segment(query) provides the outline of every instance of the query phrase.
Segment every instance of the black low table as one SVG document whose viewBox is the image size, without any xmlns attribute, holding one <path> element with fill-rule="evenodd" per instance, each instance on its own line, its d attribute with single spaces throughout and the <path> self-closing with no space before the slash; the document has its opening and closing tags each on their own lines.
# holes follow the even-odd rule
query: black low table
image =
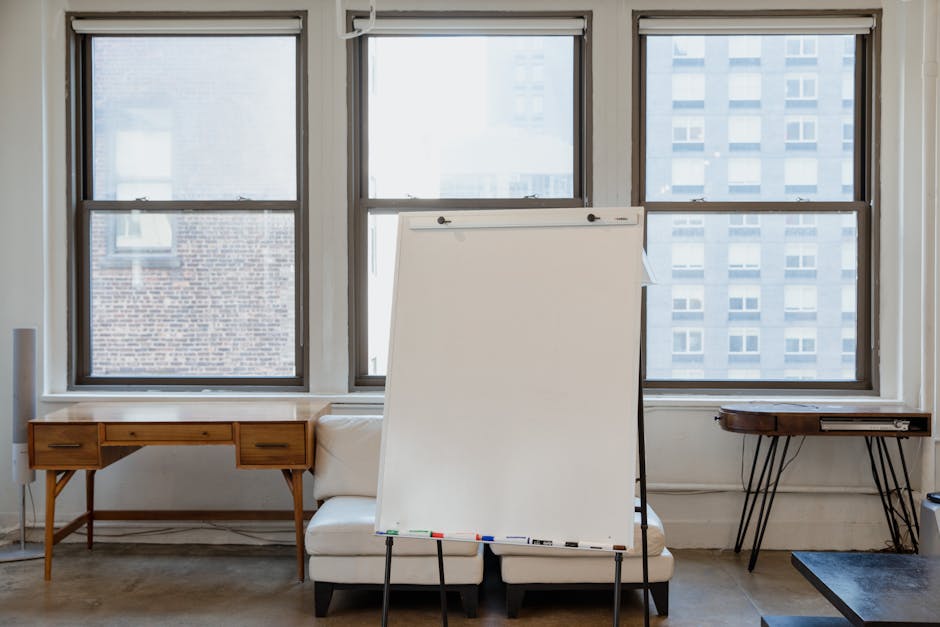
<svg viewBox="0 0 940 627">
<path fill-rule="evenodd" d="M 765 627 L 817 626 L 823 627 L 875 625 L 884 627 L 901 626 L 940 625 L 940 557 L 877 553 L 816 552 L 793 552 L 791 562 L 846 618 L 796 617 L 768 616 L 761 619 Z"/>
</svg>

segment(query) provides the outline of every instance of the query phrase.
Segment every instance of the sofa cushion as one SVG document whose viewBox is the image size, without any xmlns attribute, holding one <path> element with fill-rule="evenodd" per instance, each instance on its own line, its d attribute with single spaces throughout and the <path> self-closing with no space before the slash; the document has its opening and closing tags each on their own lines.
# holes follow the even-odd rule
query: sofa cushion
<svg viewBox="0 0 940 627">
<path fill-rule="evenodd" d="M 384 580 L 385 555 L 351 556 L 313 555 L 309 561 L 309 576 L 312 581 L 346 584 L 381 584 Z M 439 585 L 439 573 L 436 554 L 432 556 L 401 556 L 396 553 L 393 559 L 391 574 L 391 584 Z M 483 579 L 483 547 L 477 544 L 466 543 L 471 546 L 478 547 L 477 552 L 470 556 L 448 556 L 444 558 L 445 581 L 448 585 L 480 584 Z"/>
<path fill-rule="evenodd" d="M 353 556 L 385 555 L 385 538 L 374 534 L 376 499 L 368 497 L 338 496 L 329 499 L 317 510 L 306 531 L 305 546 L 310 555 Z M 437 556 L 436 541 L 403 537 L 394 539 L 393 556 Z M 478 544 L 474 542 L 448 541 L 443 543 L 443 554 L 450 556 L 472 556 L 478 552 Z"/>
<path fill-rule="evenodd" d="M 492 544 L 491 548 L 496 555 L 504 555 L 546 557 L 597 558 L 609 559 L 612 554 L 604 551 L 582 550 L 509 544 Z M 661 554 L 665 547 L 665 539 L 662 521 L 648 504 L 647 510 L 648 534 L 648 555 L 655 556 Z M 634 516 L 634 543 L 632 548 L 624 553 L 625 556 L 638 557 L 642 555 L 640 515 L 637 511 Z"/>
<path fill-rule="evenodd" d="M 605 553 L 606 559 L 597 559 L 593 557 L 579 557 L 585 552 L 568 550 L 573 557 L 549 559 L 532 555 L 505 555 L 500 558 L 500 567 L 501 579 L 508 584 L 531 584 L 535 583 L 554 584 L 611 583 L 614 577 L 615 565 L 610 553 Z M 653 583 L 669 581 L 674 573 L 674 559 L 668 549 L 664 549 L 660 554 L 649 558 L 649 581 Z M 626 559 L 622 561 L 621 581 L 625 583 L 643 582 L 642 559 Z"/>
<path fill-rule="evenodd" d="M 316 440 L 314 492 L 315 499 L 324 500 L 334 496 L 358 496 L 375 497 L 377 492 L 382 423 L 382 416 L 342 416 L 330 415 L 319 418 L 316 428 Z"/>
</svg>

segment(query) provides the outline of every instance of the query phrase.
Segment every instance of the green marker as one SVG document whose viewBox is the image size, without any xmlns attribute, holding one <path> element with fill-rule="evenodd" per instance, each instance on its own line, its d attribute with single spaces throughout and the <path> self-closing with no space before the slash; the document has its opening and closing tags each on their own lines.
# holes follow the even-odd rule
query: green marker
<svg viewBox="0 0 940 627">
<path fill-rule="evenodd" d="M 380 535 L 385 535 L 396 536 L 400 533 L 396 530 L 387 530 L 383 532 L 376 532 Z"/>
</svg>

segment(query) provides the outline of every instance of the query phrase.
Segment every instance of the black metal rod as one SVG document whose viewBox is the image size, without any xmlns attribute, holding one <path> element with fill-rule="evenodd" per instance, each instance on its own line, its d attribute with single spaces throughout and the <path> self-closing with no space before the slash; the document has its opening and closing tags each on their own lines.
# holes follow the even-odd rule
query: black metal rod
<svg viewBox="0 0 940 627">
<path fill-rule="evenodd" d="M 752 571 L 756 564 L 758 553 L 759 555 L 762 526 L 765 525 L 769 517 L 765 518 L 764 513 L 766 509 L 770 487 L 772 482 L 773 466 L 776 456 L 779 439 L 779 436 L 772 436 L 771 442 L 765 459 L 765 463 L 758 484 L 758 489 L 762 494 L 760 507 L 755 525 L 756 525 L 753 540 L 751 554 L 749 560 L 748 570 Z M 765 472 L 769 466 L 769 470 L 766 474 L 766 482 L 765 479 Z"/>
<path fill-rule="evenodd" d="M 892 514 L 889 500 L 886 500 L 885 490 L 882 485 L 877 469 L 877 465 L 872 447 L 873 436 L 865 436 L 865 441 L 870 461 L 872 476 L 878 492 L 886 518 L 887 525 L 893 542 L 897 548 L 898 543 L 892 522 Z"/>
<path fill-rule="evenodd" d="M 740 553 L 746 535 L 747 527 L 745 523 L 745 517 L 748 507 L 749 502 L 751 499 L 753 482 L 762 442 L 764 438 L 758 434 L 754 456 L 746 490 L 744 503 L 742 509 L 734 550 L 735 553 Z M 756 502 L 756 494 L 754 499 Z"/>
<path fill-rule="evenodd" d="M 444 565 L 442 545 L 442 540 L 438 539 L 436 542 L 437 546 L 437 552 L 439 572 L 440 601 L 441 603 L 441 621 L 443 627 L 448 627 L 448 616 L 444 569 Z"/>
<path fill-rule="evenodd" d="M 622 553 L 617 551 L 615 554 L 615 566 L 614 589 L 614 602 L 613 627 L 619 627 L 620 623 L 621 589 Z"/>
<path fill-rule="evenodd" d="M 881 479 L 885 491 L 886 503 L 890 514 L 889 518 L 894 540 L 896 552 L 902 552 L 903 548 L 900 532 L 900 530 L 891 499 L 891 492 L 888 480 L 887 468 L 885 463 L 883 446 L 883 442 L 881 438 L 875 437 L 878 452 L 880 467 Z"/>
<path fill-rule="evenodd" d="M 881 450 L 882 448 L 886 459 L 893 483 L 893 491 L 896 492 L 899 505 L 901 509 L 900 515 L 903 522 L 906 527 L 912 542 L 912 546 L 915 552 L 917 551 L 917 542 L 913 532 L 913 527 L 911 519 L 914 514 L 914 508 L 912 507 L 909 514 L 902 490 L 887 444 L 884 438 L 879 438 Z"/>
<path fill-rule="evenodd" d="M 387 627 L 388 623 L 390 588 L 391 562 L 392 558 L 393 536 L 386 536 L 386 550 L 385 573 L 383 591 L 383 603 L 381 623 L 382 627 Z"/>
<path fill-rule="evenodd" d="M 649 627 L 650 621 L 650 597 L 648 553 L 647 485 L 645 439 L 645 427 L 643 393 L 644 351 L 641 345 L 639 349 L 639 359 L 637 421 L 638 447 L 640 482 L 640 506 L 642 557 L 643 594 L 644 610 L 644 627 Z M 617 552 L 617 564 L 618 568 L 616 586 L 619 595 L 621 584 L 619 572 L 620 560 L 622 560 L 622 554 Z M 619 622 L 619 601 L 617 606 Z"/>
<path fill-rule="evenodd" d="M 785 466 L 787 450 L 792 436 L 787 436 L 784 442 L 783 450 L 780 459 L 776 477 L 774 481 L 764 520 L 759 525 L 759 536 L 756 537 L 755 547 L 750 557 L 749 571 L 752 571 L 756 563 L 770 516 L 773 504 L 783 470 Z M 770 481 L 770 477 L 768 475 L 768 485 Z"/>
<path fill-rule="evenodd" d="M 916 538 L 919 539 L 919 521 L 916 512 L 910 480 L 909 474 L 903 449 L 901 443 L 902 438 L 898 437 L 896 440 L 899 453 L 899 457 L 901 464 L 905 481 L 905 485 L 911 509 Z M 918 551 L 917 540 L 915 540 L 914 547 L 916 552 Z"/>
<path fill-rule="evenodd" d="M 754 510 L 758 501 L 758 495 L 763 494 L 761 508 L 762 513 L 766 497 L 766 490 L 770 480 L 770 473 L 767 468 L 771 467 L 776 454 L 776 449 L 778 445 L 779 436 L 767 436 L 770 440 L 764 459 L 761 472 L 750 501 L 750 507 L 744 524 L 744 528 L 742 538 L 742 544 L 750 525 Z M 757 522 L 755 524 L 759 526 L 759 522 L 763 515 L 759 513 Z M 753 538 L 756 540 L 757 536 L 756 530 Z M 765 483 L 765 475 L 767 479 Z"/>
</svg>

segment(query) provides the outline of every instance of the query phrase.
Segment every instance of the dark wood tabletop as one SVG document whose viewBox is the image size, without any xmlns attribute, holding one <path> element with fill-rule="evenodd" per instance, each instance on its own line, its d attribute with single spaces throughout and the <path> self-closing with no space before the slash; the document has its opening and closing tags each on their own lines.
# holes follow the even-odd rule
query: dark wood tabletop
<svg viewBox="0 0 940 627">
<path fill-rule="evenodd" d="M 801 402 L 751 402 L 722 405 L 716 418 L 722 429 L 738 433 L 774 436 L 859 436 L 892 437 L 925 437 L 931 435 L 931 412 L 899 404 L 820 404 Z M 876 423 L 890 422 L 900 420 L 907 423 L 905 430 L 878 430 L 874 428 Z M 825 428 L 825 422 L 841 422 L 845 428 Z M 865 429 L 867 423 L 872 429 Z"/>
<path fill-rule="evenodd" d="M 793 552 L 791 559 L 793 564 L 853 625 L 906 626 L 940 625 L 940 557 L 905 554 L 836 552 Z"/>
</svg>

